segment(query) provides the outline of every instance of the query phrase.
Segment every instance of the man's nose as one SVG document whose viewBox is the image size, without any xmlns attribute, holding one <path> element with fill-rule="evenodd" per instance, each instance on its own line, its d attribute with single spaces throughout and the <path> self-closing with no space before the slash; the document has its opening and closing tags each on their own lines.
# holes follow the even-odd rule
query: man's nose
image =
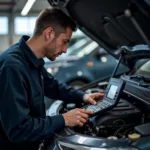
<svg viewBox="0 0 150 150">
<path fill-rule="evenodd" d="M 63 53 L 66 53 L 67 51 L 67 47 L 66 46 L 62 49 Z"/>
</svg>

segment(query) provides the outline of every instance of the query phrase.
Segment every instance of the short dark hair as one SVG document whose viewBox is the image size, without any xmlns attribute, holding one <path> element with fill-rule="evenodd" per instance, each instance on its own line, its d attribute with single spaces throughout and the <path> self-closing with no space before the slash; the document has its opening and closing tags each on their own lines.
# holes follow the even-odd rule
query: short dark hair
<svg viewBox="0 0 150 150">
<path fill-rule="evenodd" d="M 61 10 L 59 8 L 55 7 L 50 7 L 45 9 L 39 14 L 39 16 L 37 18 L 35 26 L 34 33 L 33 35 L 36 36 L 41 35 L 43 31 L 47 28 L 51 26 L 54 30 L 56 33 L 57 35 L 60 30 L 61 30 L 61 33 L 63 28 L 63 32 L 65 31 L 67 27 L 69 27 L 73 30 L 71 31 L 75 31 L 77 27 L 75 22 Z"/>
</svg>

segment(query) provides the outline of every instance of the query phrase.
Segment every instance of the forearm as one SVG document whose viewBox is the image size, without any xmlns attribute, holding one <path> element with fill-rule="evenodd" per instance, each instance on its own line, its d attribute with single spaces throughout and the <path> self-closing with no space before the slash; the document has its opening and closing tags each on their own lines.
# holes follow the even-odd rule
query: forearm
<svg viewBox="0 0 150 150">
<path fill-rule="evenodd" d="M 66 103 L 70 103 L 72 102 L 77 103 L 81 103 L 83 102 L 83 98 L 84 92 L 77 90 L 73 89 L 72 87 L 62 83 L 59 83 L 57 80 L 52 77 L 50 78 L 45 78 L 44 81 L 44 92 L 45 96 L 49 97 L 50 98 L 56 99 L 60 99 L 64 101 Z"/>
<path fill-rule="evenodd" d="M 52 136 L 55 131 L 63 129 L 65 125 L 63 117 L 60 115 L 52 117 L 47 116 L 45 119 L 39 118 L 28 117 L 25 119 L 18 125 L 14 127 L 10 126 L 9 128 L 5 129 L 5 125 L 3 123 L 2 125 L 4 129 L 5 133 L 10 141 L 14 143 L 19 143 L 17 144 L 26 143 L 30 143 L 40 141 Z"/>
<path fill-rule="evenodd" d="M 79 90 L 77 90 L 69 86 L 62 84 L 60 84 L 59 89 L 60 89 L 59 98 L 65 100 L 66 103 L 73 103 L 71 102 L 79 104 L 83 102 L 83 98 L 84 92 L 83 92 Z"/>
<path fill-rule="evenodd" d="M 84 92 L 77 90 L 73 89 L 72 87 L 62 83 L 60 83 L 50 74 L 43 68 L 42 73 L 43 73 L 44 81 L 44 92 L 45 96 L 46 96 L 53 99 L 60 99 L 64 101 L 66 103 L 72 102 L 77 103 L 82 103 L 83 101 L 83 96 Z"/>
</svg>

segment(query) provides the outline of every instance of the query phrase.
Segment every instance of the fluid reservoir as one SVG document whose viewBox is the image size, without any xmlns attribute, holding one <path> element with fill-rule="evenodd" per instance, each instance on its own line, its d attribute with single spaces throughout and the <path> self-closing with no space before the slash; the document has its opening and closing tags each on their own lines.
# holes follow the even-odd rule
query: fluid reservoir
<svg viewBox="0 0 150 150">
<path fill-rule="evenodd" d="M 136 133 L 132 133 L 134 134 L 129 134 L 128 137 L 128 139 L 132 141 L 136 141 L 136 140 L 140 139 L 141 135 Z"/>
</svg>

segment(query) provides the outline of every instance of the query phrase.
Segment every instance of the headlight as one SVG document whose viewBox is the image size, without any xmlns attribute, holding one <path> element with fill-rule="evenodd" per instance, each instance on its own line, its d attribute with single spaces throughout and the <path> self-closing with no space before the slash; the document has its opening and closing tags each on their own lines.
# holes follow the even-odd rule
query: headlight
<svg viewBox="0 0 150 150">
<path fill-rule="evenodd" d="M 55 67 L 57 68 L 48 68 L 47 71 L 48 72 L 53 75 L 54 75 L 58 72 L 59 68 Z"/>
</svg>

